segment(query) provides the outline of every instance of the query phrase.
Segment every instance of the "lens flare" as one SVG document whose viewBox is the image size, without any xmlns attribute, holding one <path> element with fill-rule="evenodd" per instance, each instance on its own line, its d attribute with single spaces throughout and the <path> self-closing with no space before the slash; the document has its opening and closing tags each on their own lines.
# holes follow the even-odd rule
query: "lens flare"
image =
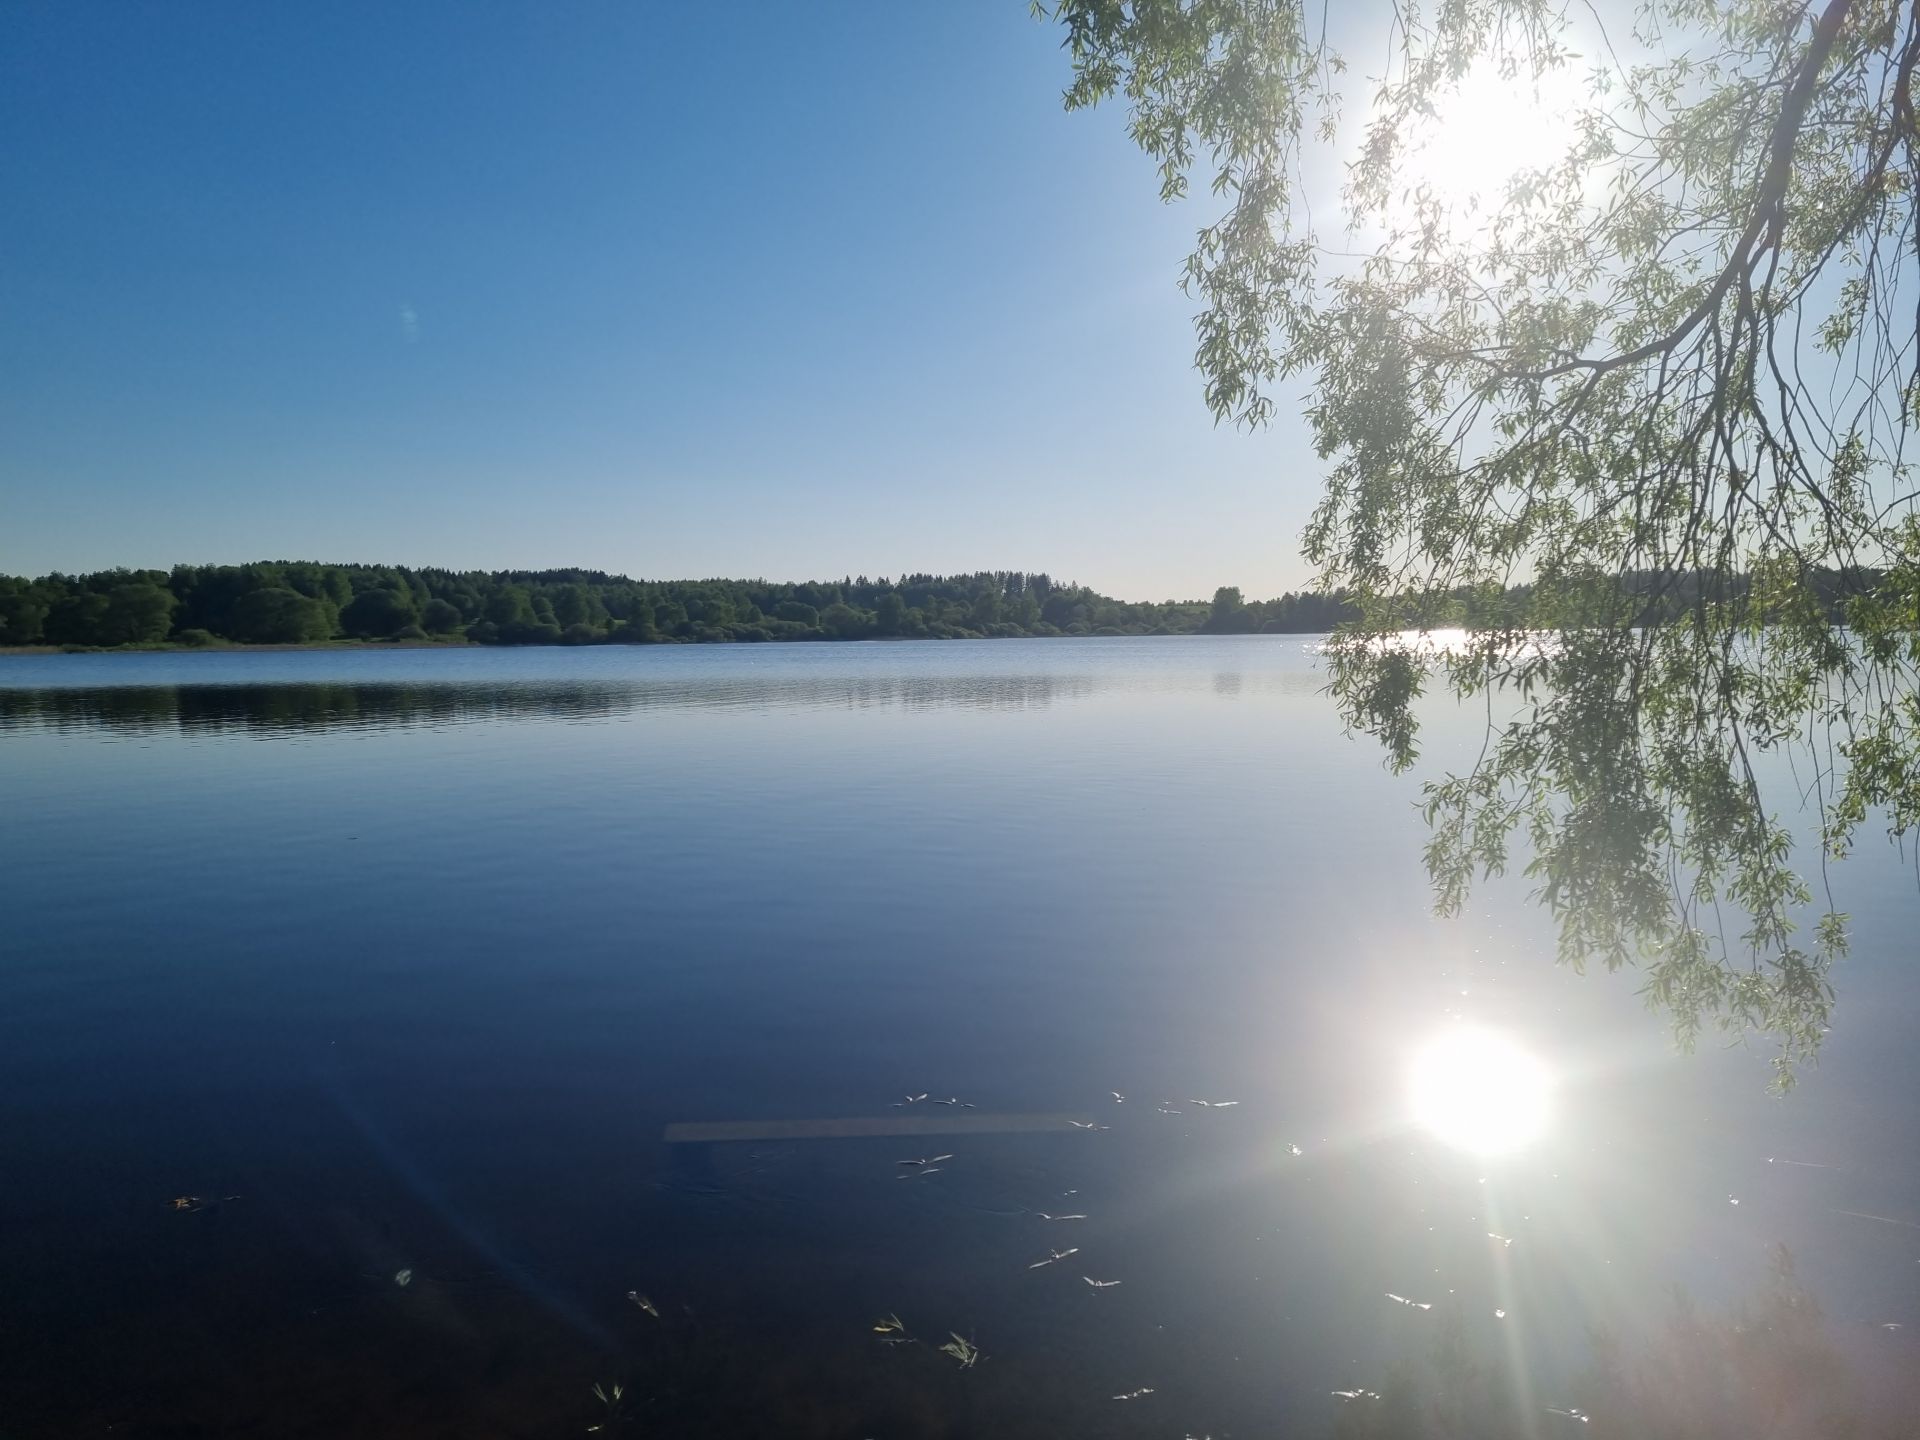
<svg viewBox="0 0 1920 1440">
<path fill-rule="evenodd" d="M 1415 1054 L 1409 1077 L 1414 1118 L 1435 1137 L 1458 1148 L 1480 1155 L 1507 1154 L 1540 1136 L 1549 1119 L 1551 1083 L 1544 1065 L 1513 1041 L 1494 1031 L 1462 1028 L 1432 1041 Z"/>
</svg>

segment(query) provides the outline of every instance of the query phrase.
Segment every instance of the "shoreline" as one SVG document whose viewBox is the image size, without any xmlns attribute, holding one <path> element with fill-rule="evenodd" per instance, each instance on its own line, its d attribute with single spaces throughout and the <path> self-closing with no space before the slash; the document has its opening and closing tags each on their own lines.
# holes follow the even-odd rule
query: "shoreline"
<svg viewBox="0 0 1920 1440">
<path fill-rule="evenodd" d="M 346 640 L 319 642 L 244 644 L 230 643 L 211 645 L 157 644 L 133 646 L 97 647 L 52 645 L 0 646 L 0 658 L 40 658 L 65 655 L 207 654 L 359 650 L 378 649 L 386 650 L 520 648 L 516 647 L 483 646 L 473 641 L 451 639 L 447 640 L 368 641 Z"/>
<path fill-rule="evenodd" d="M 688 646 L 756 646 L 754 642 L 731 640 L 665 640 L 635 645 L 616 642 L 576 645 L 500 645 L 462 639 L 397 641 L 369 640 L 255 644 L 229 643 L 207 646 L 160 644 L 122 647 L 0 646 L 0 659 L 153 654 L 238 654 L 345 651 L 462 650 L 504 651 L 538 649 L 589 650 L 602 648 L 649 649 Z M 938 643 L 989 643 L 1008 640 L 1068 640 L 1242 638 L 1260 639 L 1318 635 L 1324 631 L 1228 632 L 1217 636 L 1199 631 L 1160 634 L 927 637 L 913 636 L 838 638 L 819 637 L 758 643 L 772 646 L 895 643 L 928 640 Z"/>
</svg>

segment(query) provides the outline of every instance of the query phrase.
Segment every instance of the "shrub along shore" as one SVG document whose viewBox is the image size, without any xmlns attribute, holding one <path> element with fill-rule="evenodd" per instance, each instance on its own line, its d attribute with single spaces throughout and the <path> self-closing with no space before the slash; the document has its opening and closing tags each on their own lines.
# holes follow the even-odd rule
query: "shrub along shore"
<svg viewBox="0 0 1920 1440">
<path fill-rule="evenodd" d="M 230 645 L 314 648 L 370 643 L 521 645 L 1146 635 L 1325 632 L 1354 614 L 1343 596 L 1308 592 L 1248 603 L 1237 588 L 1220 588 L 1211 601 L 1125 602 L 1037 573 L 1002 571 L 811 582 L 744 580 L 647 581 L 592 570 L 482 571 L 277 561 L 233 566 L 179 565 L 169 571 L 116 569 L 86 575 L 0 576 L 0 648 L 9 650 L 206 648 Z"/>
</svg>

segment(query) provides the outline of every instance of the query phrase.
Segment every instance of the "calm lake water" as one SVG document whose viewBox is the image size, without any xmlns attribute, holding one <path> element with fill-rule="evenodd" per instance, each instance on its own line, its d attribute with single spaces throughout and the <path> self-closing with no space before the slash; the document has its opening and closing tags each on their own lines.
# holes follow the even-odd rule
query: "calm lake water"
<svg viewBox="0 0 1920 1440">
<path fill-rule="evenodd" d="M 1491 888 L 1457 921 L 1429 915 L 1416 785 L 1338 727 L 1309 642 L 1256 637 L 922 644 L 93 656 L 0 660 L 0 1154 L 0 1436 L 577 1436 L 607 1419 L 590 1386 L 626 1386 L 608 1433 L 902 1437 L 1325 1434 L 1345 1387 L 1371 1387 L 1448 1312 L 1550 1397 L 1582 1363 L 1588 1321 L 1649 1326 L 1676 1282 L 1715 1304 L 1755 1287 L 1774 1243 L 1789 1243 L 1849 1356 L 1876 1384 L 1920 1368 L 1920 1048 L 1914 1045 L 1920 900 L 1912 862 L 1870 836 L 1833 879 L 1856 932 L 1823 1062 L 1786 1101 L 1765 1096 L 1765 1050 L 1674 1055 L 1626 975 L 1577 977 L 1554 968 L 1552 936 L 1517 884 Z M 1508 1028 L 1549 1059 L 1561 1081 L 1548 1138 L 1498 1163 L 1465 1158 L 1413 1132 L 1403 1113 L 1407 1053 L 1463 1016 Z M 1072 1114 L 1101 1130 L 666 1146 L 670 1123 L 918 1116 L 949 1097 L 948 1115 Z M 1474 741 L 1473 723 L 1434 707 L 1435 761 Z M 929 1345 L 882 1346 L 872 1325 L 892 1312 Z M 933 1345 L 968 1335 L 987 1358 L 965 1371 Z M 952 1151 L 932 1175 L 897 1162 Z"/>
</svg>

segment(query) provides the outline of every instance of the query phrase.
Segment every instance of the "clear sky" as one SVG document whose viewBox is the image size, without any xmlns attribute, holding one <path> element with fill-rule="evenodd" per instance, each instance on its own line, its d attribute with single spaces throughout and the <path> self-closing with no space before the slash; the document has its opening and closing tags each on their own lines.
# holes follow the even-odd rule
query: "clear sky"
<svg viewBox="0 0 1920 1440">
<path fill-rule="evenodd" d="M 406 4 L 9 5 L 0 11 L 0 572 L 289 557 L 483 567 L 585 565 L 642 575 L 795 578 L 988 568 L 1041 568 L 1127 598 L 1197 597 L 1230 583 L 1262 597 L 1306 582 L 1296 543 L 1318 475 L 1296 420 L 1257 435 L 1215 428 L 1202 403 L 1178 269 L 1209 202 L 1163 208 L 1118 107 L 1068 117 L 1058 103 L 1069 70 L 1055 29 L 1030 20 L 1024 0 L 899 5 Z"/>
</svg>

